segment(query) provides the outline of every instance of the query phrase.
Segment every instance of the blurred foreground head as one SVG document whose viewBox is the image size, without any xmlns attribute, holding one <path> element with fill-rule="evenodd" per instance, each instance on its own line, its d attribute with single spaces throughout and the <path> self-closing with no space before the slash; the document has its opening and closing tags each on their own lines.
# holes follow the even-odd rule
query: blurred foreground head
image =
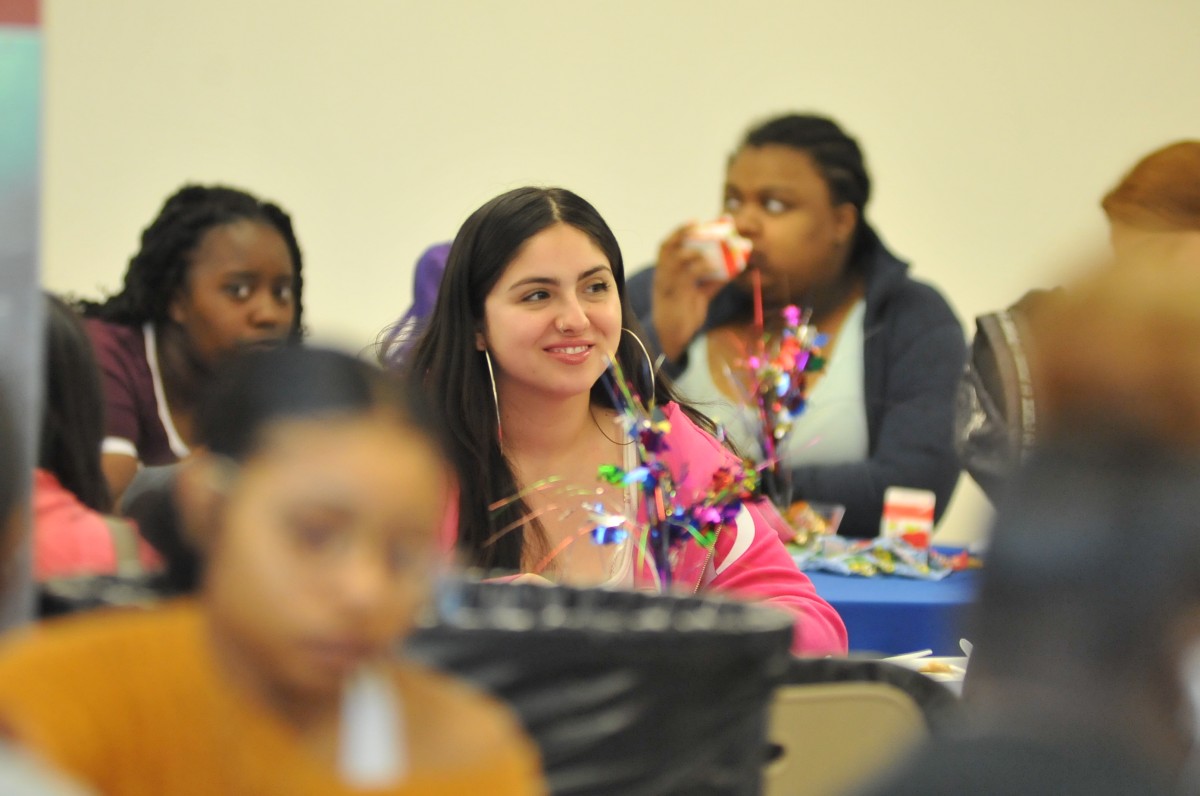
<svg viewBox="0 0 1200 796">
<path fill-rule="evenodd" d="M 1112 230 L 1114 261 L 1069 288 L 1063 300 L 1034 322 L 1035 390 L 1042 418 L 1052 426 L 1107 426 L 1110 422 L 1134 432 L 1148 434 L 1165 443 L 1190 447 L 1200 446 L 1200 328 L 1200 141 L 1189 140 L 1170 144 L 1144 156 L 1101 201 Z"/>
<path fill-rule="evenodd" d="M 1192 747 L 1193 707 L 1186 697 L 1192 659 L 1200 648 L 1200 257 L 1186 241 L 1165 238 L 1141 243 L 1073 285 L 1031 318 L 1033 347 L 1030 358 L 1040 415 L 1038 447 L 1009 485 L 998 511 L 977 609 L 976 644 L 966 691 L 976 713 L 1025 735 L 1050 740 L 1067 737 L 1117 744 L 1176 771 Z"/>
<path fill-rule="evenodd" d="M 1086 434 L 1115 428 L 1176 448 L 1200 451 L 1200 234 L 1196 239 L 1173 237 L 1144 242 L 1078 282 L 1031 320 L 1033 347 L 1030 359 L 1040 416 L 1040 433 L 1045 436 Z"/>
<path fill-rule="evenodd" d="M 180 509 L 189 533 L 203 552 L 205 570 L 201 598 L 223 651 L 283 692 L 328 698 L 336 694 L 346 676 L 371 660 L 385 656 L 410 627 L 430 588 L 449 485 L 448 470 L 415 391 L 394 378 L 346 354 L 316 349 L 287 348 L 245 355 L 219 371 L 199 404 L 196 423 L 204 446 L 185 465 L 179 483 Z"/>
</svg>

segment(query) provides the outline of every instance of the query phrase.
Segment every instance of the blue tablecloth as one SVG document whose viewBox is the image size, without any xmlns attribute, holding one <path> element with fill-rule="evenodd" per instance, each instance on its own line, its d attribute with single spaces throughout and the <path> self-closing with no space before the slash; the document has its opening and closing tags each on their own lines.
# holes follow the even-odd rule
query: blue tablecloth
<svg viewBox="0 0 1200 796">
<path fill-rule="evenodd" d="M 818 572 L 807 572 L 818 593 L 838 611 L 848 628 L 850 652 L 898 654 L 929 648 L 936 655 L 961 655 L 959 640 L 964 635 L 967 610 L 974 597 L 978 582 L 978 571 L 954 572 L 941 581 L 927 581 L 888 576 L 865 578 Z"/>
</svg>

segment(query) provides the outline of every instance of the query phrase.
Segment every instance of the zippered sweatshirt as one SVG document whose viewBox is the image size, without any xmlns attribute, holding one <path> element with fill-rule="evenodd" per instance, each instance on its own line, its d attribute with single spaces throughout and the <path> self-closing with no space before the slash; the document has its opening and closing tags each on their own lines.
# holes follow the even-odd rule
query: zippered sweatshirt
<svg viewBox="0 0 1200 796">
<path fill-rule="evenodd" d="M 810 580 L 798 568 L 781 541 L 789 532 L 785 521 L 768 501 L 759 500 L 744 506 L 736 521 L 719 532 L 711 551 L 691 539 L 678 548 L 672 568 L 673 590 L 689 594 L 707 592 L 764 603 L 792 614 L 795 619 L 793 654 L 815 656 L 846 654 L 849 644 L 844 623 L 836 610 L 817 594 Z M 701 498 L 719 467 L 742 467 L 739 459 L 708 433 L 695 425 L 674 402 L 663 407 L 670 425 L 663 458 L 677 485 L 677 497 L 684 502 Z M 449 499 L 442 540 L 447 554 L 453 549 L 458 533 L 458 494 Z M 634 557 L 634 588 L 657 591 L 659 578 L 648 558 L 638 562 Z"/>
</svg>

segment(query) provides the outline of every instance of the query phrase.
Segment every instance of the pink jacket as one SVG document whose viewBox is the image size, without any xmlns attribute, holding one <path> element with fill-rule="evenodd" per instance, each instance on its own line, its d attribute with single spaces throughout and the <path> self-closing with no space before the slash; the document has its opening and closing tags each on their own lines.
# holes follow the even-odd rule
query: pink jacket
<svg viewBox="0 0 1200 796">
<path fill-rule="evenodd" d="M 34 532 L 34 572 L 39 582 L 51 579 L 91 575 L 110 575 L 118 573 L 118 556 L 112 531 L 102 515 L 85 506 L 48 471 L 38 468 L 34 472 L 33 504 Z M 139 536 L 136 541 L 141 566 L 147 570 L 161 568 L 159 555 Z"/>
<path fill-rule="evenodd" d="M 789 531 L 785 521 L 768 501 L 760 500 L 746 505 L 735 523 L 719 532 L 712 553 L 692 541 L 684 545 L 672 570 L 677 587 L 723 593 L 752 600 L 758 600 L 793 613 L 796 618 L 793 653 L 807 655 L 845 654 L 848 647 L 847 631 L 837 611 L 817 594 L 811 582 L 797 567 L 780 538 Z M 676 482 L 678 495 L 684 502 L 701 497 L 716 471 L 721 466 L 741 466 L 736 456 L 706 432 L 696 426 L 673 402 L 663 409 L 671 425 L 664 459 Z M 648 564 L 634 574 L 638 585 L 652 585 L 656 579 Z"/>
<path fill-rule="evenodd" d="M 691 593 L 709 591 L 767 603 L 795 615 L 795 634 L 792 649 L 795 654 L 815 656 L 845 654 L 848 648 L 847 632 L 838 612 L 817 594 L 810 580 L 799 570 L 781 540 L 781 531 L 787 533 L 786 523 L 770 503 L 763 500 L 745 506 L 734 525 L 719 532 L 712 552 L 691 541 L 680 549 L 672 571 L 675 590 Z M 678 493 L 685 501 L 704 492 L 718 467 L 741 464 L 736 456 L 706 432 L 696 426 L 673 402 L 663 409 L 671 425 L 664 459 L 676 482 Z M 443 547 L 449 554 L 458 535 L 458 494 L 450 496 L 442 534 Z M 635 562 L 634 581 L 638 589 L 658 590 L 658 579 L 650 561 Z"/>
</svg>

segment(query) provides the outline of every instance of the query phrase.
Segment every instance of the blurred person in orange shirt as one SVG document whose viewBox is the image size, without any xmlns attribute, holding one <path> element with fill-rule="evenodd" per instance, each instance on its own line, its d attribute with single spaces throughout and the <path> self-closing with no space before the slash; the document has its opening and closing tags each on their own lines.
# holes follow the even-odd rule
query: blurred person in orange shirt
<svg viewBox="0 0 1200 796">
<path fill-rule="evenodd" d="M 203 445 L 184 465 L 179 478 L 180 508 L 189 535 L 203 552 L 204 574 L 199 596 L 147 610 L 115 609 L 55 621 L 8 640 L 0 654 L 0 719 L 20 742 L 104 794 L 534 794 L 544 792 L 536 750 L 507 709 L 470 687 L 395 657 L 395 644 L 408 632 L 429 592 L 439 556 L 436 541 L 453 479 L 413 393 L 353 357 L 328 351 L 295 348 L 245 354 L 217 373 L 197 408 L 197 426 Z"/>
</svg>

